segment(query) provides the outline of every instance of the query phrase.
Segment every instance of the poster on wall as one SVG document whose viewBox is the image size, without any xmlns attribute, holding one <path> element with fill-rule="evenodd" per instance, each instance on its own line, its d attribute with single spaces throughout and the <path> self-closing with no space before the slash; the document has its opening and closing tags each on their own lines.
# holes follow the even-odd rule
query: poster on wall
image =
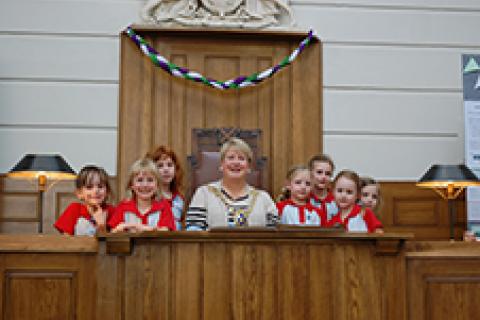
<svg viewBox="0 0 480 320">
<path fill-rule="evenodd" d="M 466 165 L 480 178 L 480 55 L 463 54 L 462 59 L 463 89 L 464 105 L 465 133 L 465 153 Z M 469 187 L 467 190 L 467 225 L 468 229 L 474 232 L 477 239 L 480 238 L 480 187 Z"/>
</svg>

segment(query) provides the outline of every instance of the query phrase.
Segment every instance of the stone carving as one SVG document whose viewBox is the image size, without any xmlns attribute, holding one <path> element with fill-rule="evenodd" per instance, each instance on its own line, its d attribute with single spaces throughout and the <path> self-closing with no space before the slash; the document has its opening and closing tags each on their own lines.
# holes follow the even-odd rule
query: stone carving
<svg viewBox="0 0 480 320">
<path fill-rule="evenodd" d="M 241 28 L 257 28 L 294 26 L 294 20 L 292 12 L 285 0 L 148 0 L 141 13 L 141 17 L 145 22 L 168 26 L 199 26 L 218 27 Z"/>
</svg>

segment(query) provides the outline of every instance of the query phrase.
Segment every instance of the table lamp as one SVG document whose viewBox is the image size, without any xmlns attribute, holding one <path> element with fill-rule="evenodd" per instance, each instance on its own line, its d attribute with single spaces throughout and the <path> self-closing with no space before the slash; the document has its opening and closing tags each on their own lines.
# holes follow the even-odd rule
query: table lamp
<svg viewBox="0 0 480 320">
<path fill-rule="evenodd" d="M 460 165 L 432 165 L 416 184 L 418 187 L 431 188 L 437 192 L 442 198 L 448 201 L 448 206 L 450 218 L 450 240 L 454 240 L 454 230 L 455 214 L 453 208 L 453 200 L 457 198 L 464 188 L 470 186 L 480 186 L 480 182 L 474 173 L 469 168 L 462 164 Z"/>
<path fill-rule="evenodd" d="M 39 215 L 39 221 L 38 232 L 43 233 L 43 195 L 47 188 L 47 179 L 75 179 L 76 175 L 74 171 L 63 158 L 62 156 L 55 154 L 27 154 L 10 170 L 7 176 L 13 178 L 25 178 L 30 179 L 32 178 L 37 179 L 38 185 L 38 189 L 40 194 L 39 199 L 40 204 Z"/>
</svg>

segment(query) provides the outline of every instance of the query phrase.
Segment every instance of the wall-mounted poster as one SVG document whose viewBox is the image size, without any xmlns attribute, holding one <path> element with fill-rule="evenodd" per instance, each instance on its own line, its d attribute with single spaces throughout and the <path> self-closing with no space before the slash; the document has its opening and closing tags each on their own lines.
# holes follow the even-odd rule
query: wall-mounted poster
<svg viewBox="0 0 480 320">
<path fill-rule="evenodd" d="M 463 54 L 462 58 L 463 87 L 464 105 L 465 131 L 465 153 L 466 165 L 480 178 L 480 55 Z M 468 229 L 474 232 L 478 240 L 480 237 L 480 187 L 469 187 L 467 190 L 467 220 Z"/>
</svg>

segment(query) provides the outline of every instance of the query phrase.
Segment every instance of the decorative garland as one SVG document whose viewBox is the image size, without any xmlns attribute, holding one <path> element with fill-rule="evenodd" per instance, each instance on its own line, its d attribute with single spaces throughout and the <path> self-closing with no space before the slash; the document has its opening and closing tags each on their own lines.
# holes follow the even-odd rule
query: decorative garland
<svg viewBox="0 0 480 320">
<path fill-rule="evenodd" d="M 263 71 L 258 73 L 254 73 L 249 76 L 240 76 L 236 78 L 225 81 L 220 81 L 208 78 L 195 71 L 191 71 L 185 68 L 176 65 L 162 56 L 153 48 L 140 36 L 135 33 L 131 27 L 128 27 L 125 32 L 130 37 L 146 56 L 148 56 L 155 65 L 174 76 L 194 81 L 203 83 L 206 85 L 222 90 L 236 88 L 242 88 L 259 84 L 266 79 L 271 77 L 277 72 L 285 67 L 295 60 L 298 55 L 311 43 L 314 36 L 313 30 L 310 30 L 307 36 L 291 54 L 283 59 L 280 63 Z"/>
</svg>

